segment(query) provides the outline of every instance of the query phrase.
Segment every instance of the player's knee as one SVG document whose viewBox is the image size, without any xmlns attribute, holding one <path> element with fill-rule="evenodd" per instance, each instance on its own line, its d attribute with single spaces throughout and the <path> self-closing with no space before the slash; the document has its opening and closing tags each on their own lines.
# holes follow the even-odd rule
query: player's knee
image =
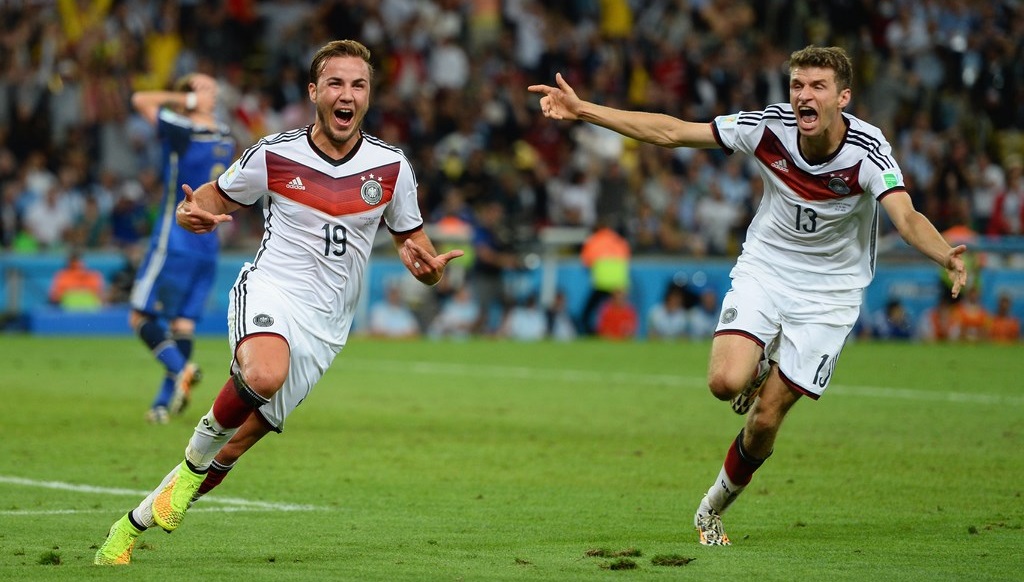
<svg viewBox="0 0 1024 582">
<path fill-rule="evenodd" d="M 170 330 L 173 335 L 177 337 L 194 337 L 196 324 L 193 320 L 182 318 L 177 318 L 171 322 Z"/>
<path fill-rule="evenodd" d="M 746 382 L 742 376 L 730 370 L 714 369 L 709 372 L 708 379 L 708 383 L 709 389 L 714 396 L 721 400 L 731 400 L 744 389 Z"/>
<path fill-rule="evenodd" d="M 156 319 L 144 315 L 135 320 L 136 325 L 134 327 L 136 335 L 153 351 L 159 346 L 168 340 L 167 330 Z"/>
<path fill-rule="evenodd" d="M 278 370 L 273 367 L 266 365 L 249 365 L 236 378 L 236 385 L 238 379 L 243 378 L 245 386 L 263 398 L 269 399 L 282 387 L 287 375 L 287 370 Z"/>
</svg>

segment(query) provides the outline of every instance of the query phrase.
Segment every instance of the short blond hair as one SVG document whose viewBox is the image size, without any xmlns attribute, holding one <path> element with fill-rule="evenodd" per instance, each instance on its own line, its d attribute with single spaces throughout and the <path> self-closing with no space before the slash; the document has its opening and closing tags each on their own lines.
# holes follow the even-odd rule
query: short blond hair
<svg viewBox="0 0 1024 582">
<path fill-rule="evenodd" d="M 840 47 L 819 47 L 811 45 L 790 54 L 789 67 L 791 71 L 795 68 L 812 67 L 830 69 L 834 71 L 836 84 L 839 91 L 851 88 L 853 73 L 852 61 L 844 49 Z"/>
<path fill-rule="evenodd" d="M 358 41 L 348 39 L 331 41 L 319 49 L 312 59 L 309 71 L 309 82 L 315 85 L 326 66 L 327 59 L 338 57 L 360 57 L 366 62 L 369 72 L 369 80 L 373 80 L 374 68 L 370 62 L 371 56 L 369 49 Z"/>
</svg>

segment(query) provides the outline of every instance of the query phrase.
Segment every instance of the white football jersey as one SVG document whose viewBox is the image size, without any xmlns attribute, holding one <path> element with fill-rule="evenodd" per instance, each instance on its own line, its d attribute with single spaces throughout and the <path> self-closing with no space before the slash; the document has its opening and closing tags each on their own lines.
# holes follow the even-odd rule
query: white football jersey
<svg viewBox="0 0 1024 582">
<path fill-rule="evenodd" d="M 891 153 L 891 147 L 879 129 L 851 115 L 843 114 L 847 132 L 842 145 L 827 161 L 814 165 L 807 162 L 799 151 L 797 122 L 791 106 L 787 103 L 768 106 L 764 111 L 744 112 L 716 117 L 712 125 L 716 138 L 727 153 L 742 151 L 754 157 L 764 178 L 764 196 L 748 229 L 748 236 L 733 272 L 755 272 L 794 290 L 828 297 L 829 301 L 852 305 L 861 302 L 862 291 L 873 279 L 875 268 L 879 200 L 888 193 L 905 189 L 902 173 Z"/>
<path fill-rule="evenodd" d="M 267 196 L 264 206 L 265 231 L 256 256 L 239 277 L 240 284 L 250 277 L 269 282 L 291 301 L 305 306 L 310 317 L 343 327 L 342 335 L 346 334 L 358 299 L 374 239 L 382 218 L 392 233 L 412 232 L 423 225 L 417 201 L 417 184 L 411 165 L 400 150 L 374 137 L 364 134 L 352 152 L 342 160 L 330 159 L 312 143 L 309 126 L 263 138 L 249 148 L 216 181 L 221 194 L 238 203 L 248 206 Z"/>
</svg>

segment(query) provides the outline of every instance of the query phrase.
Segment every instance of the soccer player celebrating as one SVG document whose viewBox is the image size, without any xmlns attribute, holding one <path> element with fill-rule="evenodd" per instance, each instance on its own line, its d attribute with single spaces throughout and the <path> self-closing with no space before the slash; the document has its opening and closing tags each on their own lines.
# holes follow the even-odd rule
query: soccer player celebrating
<svg viewBox="0 0 1024 582">
<path fill-rule="evenodd" d="M 217 121 L 215 114 L 218 91 L 216 79 L 202 74 L 190 74 L 178 80 L 174 91 L 140 91 L 132 95 L 131 102 L 136 111 L 154 126 L 162 148 L 162 201 L 146 255 L 137 272 L 130 296 L 130 326 L 165 368 L 165 376 L 146 416 L 151 423 L 167 423 L 169 415 L 180 413 L 189 402 L 192 387 L 199 379 L 199 369 L 190 361 L 196 323 L 201 316 L 215 280 L 219 239 L 215 233 L 197 234 L 182 228 L 175 220 L 175 207 L 183 198 L 182 185 L 203 183 L 221 174 L 236 156 L 236 145 L 226 125 Z"/>
<path fill-rule="evenodd" d="M 177 222 L 192 232 L 207 233 L 231 218 L 229 213 L 265 198 L 265 234 L 254 261 L 244 264 L 232 289 L 229 310 L 229 340 L 232 350 L 231 375 L 197 426 L 185 450 L 185 458 L 139 506 L 115 522 L 95 558 L 97 564 L 128 564 L 138 534 L 155 524 L 168 532 L 176 530 L 193 501 L 220 483 L 237 459 L 270 431 L 281 432 L 286 418 L 308 395 L 346 343 L 375 234 L 383 217 L 404 265 L 423 284 L 436 285 L 449 261 L 464 254 L 458 249 L 438 255 L 424 230 L 417 202 L 416 180 L 410 164 L 399 149 L 362 132 L 361 125 L 369 107 L 373 70 L 368 49 L 354 40 L 328 42 L 312 57 L 307 94 L 317 109 L 313 125 L 266 137 L 245 151 L 224 174 L 194 190 L 185 184 L 185 199 L 177 206 Z"/>
<path fill-rule="evenodd" d="M 664 114 L 624 111 L 583 101 L 558 73 L 555 87 L 534 84 L 527 89 L 540 94 L 541 113 L 550 118 L 587 121 L 641 141 L 665 147 L 720 148 L 726 153 L 742 152 L 754 157 L 765 181 L 765 195 L 751 223 L 740 256 L 731 272 L 732 286 L 724 298 L 711 349 L 708 376 L 709 388 L 716 398 L 732 401 L 734 411 L 747 415 L 744 426 L 727 451 L 722 469 L 696 509 L 694 524 L 703 545 L 729 545 L 720 517 L 746 486 L 771 453 L 783 418 L 802 396 L 817 400 L 828 387 L 838 356 L 857 319 L 863 291 L 874 275 L 878 209 L 880 203 L 901 235 L 912 246 L 949 271 L 954 297 L 966 282 L 963 245 L 950 247 L 928 219 L 914 209 L 890 146 L 879 129 L 843 111 L 851 99 L 852 62 L 842 48 L 809 46 L 790 55 L 790 102 L 771 105 L 762 110 L 719 116 L 709 123 L 687 122 Z"/>
</svg>

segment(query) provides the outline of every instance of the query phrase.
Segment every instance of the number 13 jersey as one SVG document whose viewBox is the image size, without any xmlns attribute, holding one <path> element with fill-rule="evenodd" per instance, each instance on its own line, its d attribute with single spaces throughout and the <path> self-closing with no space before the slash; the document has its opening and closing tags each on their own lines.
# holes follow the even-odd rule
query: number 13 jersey
<svg viewBox="0 0 1024 582">
<path fill-rule="evenodd" d="M 748 229 L 746 241 L 733 272 L 758 272 L 769 281 L 841 304 L 853 305 L 861 303 L 863 290 L 874 277 L 878 224 L 878 201 L 888 193 L 905 190 L 902 173 L 891 153 L 891 148 L 879 129 L 851 115 L 842 114 L 847 132 L 838 150 L 828 159 L 816 164 L 809 163 L 799 151 L 797 122 L 790 104 L 777 104 L 760 111 L 719 116 L 711 123 L 716 139 L 727 154 L 740 151 L 753 156 L 764 179 L 764 195 Z"/>
</svg>

